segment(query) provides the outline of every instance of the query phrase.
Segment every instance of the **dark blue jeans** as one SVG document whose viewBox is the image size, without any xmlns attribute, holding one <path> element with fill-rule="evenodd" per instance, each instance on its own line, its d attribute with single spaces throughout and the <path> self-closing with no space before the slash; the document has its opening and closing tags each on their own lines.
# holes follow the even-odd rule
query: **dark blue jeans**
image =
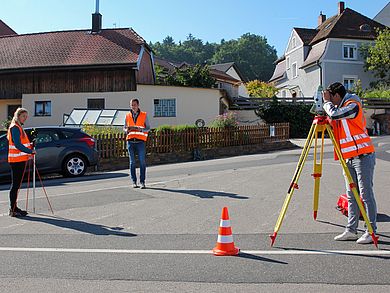
<svg viewBox="0 0 390 293">
<path fill-rule="evenodd" d="M 140 164 L 140 183 L 145 183 L 146 171 L 146 157 L 145 142 L 141 141 L 134 142 L 132 141 L 127 141 L 127 147 L 129 155 L 130 165 L 130 173 L 133 183 L 137 183 L 136 168 L 135 153 L 139 154 L 138 155 L 139 160 Z"/>
</svg>

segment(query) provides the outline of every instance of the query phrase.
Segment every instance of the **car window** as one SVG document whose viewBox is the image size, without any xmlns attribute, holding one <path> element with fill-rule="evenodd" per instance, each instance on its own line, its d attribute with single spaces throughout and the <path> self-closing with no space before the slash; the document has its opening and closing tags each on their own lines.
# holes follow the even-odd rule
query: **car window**
<svg viewBox="0 0 390 293">
<path fill-rule="evenodd" d="M 59 139 L 59 137 L 56 131 L 54 130 L 39 130 L 36 138 L 36 142 L 37 144 L 53 142 L 54 141 L 58 141 Z"/>
<path fill-rule="evenodd" d="M 72 138 L 74 136 L 75 132 L 68 131 L 64 130 L 62 130 L 62 132 L 65 138 L 68 139 Z"/>
</svg>

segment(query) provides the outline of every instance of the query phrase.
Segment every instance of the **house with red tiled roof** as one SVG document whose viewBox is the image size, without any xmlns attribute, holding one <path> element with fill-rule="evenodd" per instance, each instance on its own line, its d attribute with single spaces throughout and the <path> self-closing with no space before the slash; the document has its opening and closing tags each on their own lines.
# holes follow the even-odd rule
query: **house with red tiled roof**
<svg viewBox="0 0 390 293">
<path fill-rule="evenodd" d="M 92 29 L 61 31 L 26 34 L 16 34 L 5 22 L 0 22 L 0 122 L 11 116 L 19 105 L 28 109 L 30 113 L 26 126 L 54 125 L 79 125 L 79 122 L 101 125 L 119 125 L 124 122 L 123 113 L 129 110 L 129 99 L 140 98 L 141 109 L 149 113 L 149 120 L 153 128 L 159 125 L 192 124 L 200 119 L 209 124 L 218 114 L 221 96 L 220 90 L 162 86 L 155 85 L 154 59 L 152 50 L 143 38 L 130 28 L 102 29 L 102 15 L 96 11 L 92 16 Z M 208 104 L 207 110 L 202 106 Z"/>
<path fill-rule="evenodd" d="M 137 84 L 154 84 L 153 52 L 144 39 L 131 28 L 101 29 L 101 13 L 93 13 L 92 29 L 49 32 L 26 34 L 18 34 L 2 21 L 0 23 L 0 120 L 4 120 L 11 115 L 17 106 L 24 105 L 23 98 L 28 95 L 52 95 L 66 93 L 89 93 L 86 95 L 94 97 L 103 92 L 125 92 L 137 91 Z M 55 105 L 52 100 L 37 101 L 33 103 L 30 115 L 34 117 L 54 115 L 53 108 L 60 109 L 65 104 L 71 102 L 65 99 Z M 85 104 L 100 104 L 104 109 L 104 100 L 87 99 Z"/>
<path fill-rule="evenodd" d="M 319 85 L 327 86 L 331 83 L 338 81 L 343 83 L 347 89 L 351 89 L 359 79 L 363 88 L 367 88 L 375 79 L 372 73 L 364 71 L 364 60 L 358 49 L 364 44 L 374 42 L 377 36 L 377 29 L 384 29 L 385 26 L 349 8 L 345 8 L 345 2 L 338 2 L 338 14 L 328 18 L 321 12 L 318 18 L 318 25 L 316 29 L 306 28 L 293 28 L 284 55 L 276 61 L 276 67 L 270 81 L 274 83 L 279 90 L 278 97 L 312 97 Z"/>
</svg>

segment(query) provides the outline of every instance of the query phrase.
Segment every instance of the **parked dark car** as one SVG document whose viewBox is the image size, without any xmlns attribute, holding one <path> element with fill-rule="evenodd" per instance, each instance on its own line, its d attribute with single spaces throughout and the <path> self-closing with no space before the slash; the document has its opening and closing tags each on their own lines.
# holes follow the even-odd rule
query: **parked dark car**
<svg viewBox="0 0 390 293">
<path fill-rule="evenodd" d="M 24 129 L 32 142 L 32 130 L 35 129 L 36 152 L 36 165 L 40 173 L 60 173 L 67 177 L 75 177 L 84 175 L 88 166 L 95 166 L 98 162 L 98 153 L 95 146 L 95 140 L 90 136 L 78 128 L 64 127 L 37 127 Z M 0 177 L 10 177 L 10 168 L 8 162 L 8 144 L 7 135 L 5 134 L 0 136 Z"/>
</svg>

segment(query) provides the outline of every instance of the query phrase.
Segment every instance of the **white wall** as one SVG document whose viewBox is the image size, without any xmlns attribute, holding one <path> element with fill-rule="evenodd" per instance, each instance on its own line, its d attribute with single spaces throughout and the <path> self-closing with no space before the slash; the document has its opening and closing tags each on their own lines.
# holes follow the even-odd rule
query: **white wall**
<svg viewBox="0 0 390 293">
<path fill-rule="evenodd" d="M 205 120 L 206 124 L 211 122 L 219 113 L 219 101 L 222 93 L 217 89 L 208 89 L 180 87 L 145 85 L 137 85 L 137 91 L 125 92 L 93 93 L 82 93 L 42 94 L 29 94 L 23 95 L 22 105 L 30 111 L 30 116 L 25 126 L 35 126 L 62 125 L 63 118 L 63 114 L 70 114 L 73 108 L 87 108 L 87 98 L 105 98 L 105 109 L 129 109 L 129 102 L 131 98 L 138 98 L 140 101 L 140 108 L 148 113 L 149 120 L 152 128 L 162 125 L 173 125 L 186 124 L 193 125 L 197 119 L 201 119 Z M 176 117 L 154 117 L 154 99 L 161 99 L 163 98 L 176 98 Z M 51 101 L 52 113 L 51 117 L 34 117 L 34 101 Z"/>
<path fill-rule="evenodd" d="M 249 95 L 244 84 L 245 83 L 241 83 L 238 89 L 238 95 L 244 97 L 249 97 Z M 233 66 L 229 68 L 229 69 L 226 73 L 236 79 L 242 81 L 240 77 L 236 71 Z"/>
<path fill-rule="evenodd" d="M 20 99 L 0 99 L 0 122 L 7 120 L 8 112 L 8 106 L 11 105 L 19 105 L 22 103 Z"/>
</svg>

